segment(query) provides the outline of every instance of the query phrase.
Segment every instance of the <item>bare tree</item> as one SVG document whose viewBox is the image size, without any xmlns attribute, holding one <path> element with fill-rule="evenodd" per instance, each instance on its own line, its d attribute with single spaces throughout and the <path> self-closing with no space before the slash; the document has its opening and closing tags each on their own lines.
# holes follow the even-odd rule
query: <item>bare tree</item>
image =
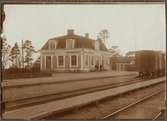
<svg viewBox="0 0 167 121">
<path fill-rule="evenodd" d="M 98 39 L 99 37 L 103 42 L 105 45 L 109 37 L 109 33 L 110 34 L 108 30 L 107 29 L 103 29 L 103 31 L 102 29 L 98 35 Z"/>
<path fill-rule="evenodd" d="M 7 43 L 7 40 L 5 36 L 3 36 L 2 39 L 2 51 L 1 49 L 2 53 L 2 67 L 3 69 L 6 68 L 7 65 L 9 61 L 9 58 L 11 46 Z"/>
</svg>

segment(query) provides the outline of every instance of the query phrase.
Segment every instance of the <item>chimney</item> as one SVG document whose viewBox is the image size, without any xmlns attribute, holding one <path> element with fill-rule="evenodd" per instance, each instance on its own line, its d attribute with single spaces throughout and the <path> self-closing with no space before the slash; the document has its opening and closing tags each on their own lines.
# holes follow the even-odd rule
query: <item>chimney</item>
<svg viewBox="0 0 167 121">
<path fill-rule="evenodd" d="M 67 31 L 67 35 L 74 35 L 74 30 L 72 29 L 68 29 Z"/>
<path fill-rule="evenodd" d="M 89 33 L 85 33 L 85 37 L 88 38 L 89 38 Z"/>
</svg>

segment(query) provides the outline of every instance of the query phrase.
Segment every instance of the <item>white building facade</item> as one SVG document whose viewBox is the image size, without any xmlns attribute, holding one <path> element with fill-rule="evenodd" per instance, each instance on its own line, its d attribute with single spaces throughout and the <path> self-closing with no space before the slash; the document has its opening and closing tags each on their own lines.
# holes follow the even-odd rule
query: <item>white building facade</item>
<svg viewBox="0 0 167 121">
<path fill-rule="evenodd" d="M 84 38 L 83 36 L 75 35 L 73 30 L 68 30 L 67 35 L 50 39 L 47 42 L 42 48 L 40 52 L 41 53 L 41 57 L 40 64 L 41 71 L 45 71 L 62 72 L 71 72 L 86 71 L 90 71 L 101 70 L 101 69 L 105 70 L 109 70 L 110 68 L 110 54 L 111 54 L 106 48 L 102 41 L 98 40 L 94 40 L 89 38 L 88 33 Z"/>
</svg>

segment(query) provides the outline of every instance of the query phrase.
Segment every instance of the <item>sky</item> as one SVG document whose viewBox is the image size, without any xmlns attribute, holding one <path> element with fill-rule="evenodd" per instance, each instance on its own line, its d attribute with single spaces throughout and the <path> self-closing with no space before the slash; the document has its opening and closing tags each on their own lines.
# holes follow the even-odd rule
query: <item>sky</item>
<svg viewBox="0 0 167 121">
<path fill-rule="evenodd" d="M 3 33 L 6 37 L 9 43 L 12 45 L 16 42 L 21 43 L 21 40 L 32 40 L 32 43 L 36 50 L 39 50 L 49 38 L 51 38 L 67 34 L 67 29 L 74 29 L 76 34 L 85 36 L 83 35 L 88 32 L 91 38 L 96 39 L 98 34 L 101 30 L 106 29 L 110 32 L 110 37 L 107 42 L 107 47 L 115 46 L 119 46 L 122 54 L 124 54 L 129 51 L 140 50 L 144 49 L 159 50 L 166 51 L 165 12 L 165 4 L 118 4 L 102 5 L 98 4 L 94 5 L 93 4 L 87 5 L 62 5 L 58 4 L 50 5 L 41 5 L 5 5 L 5 8 L 4 8 L 6 16 L 5 21 L 3 25 Z"/>
</svg>

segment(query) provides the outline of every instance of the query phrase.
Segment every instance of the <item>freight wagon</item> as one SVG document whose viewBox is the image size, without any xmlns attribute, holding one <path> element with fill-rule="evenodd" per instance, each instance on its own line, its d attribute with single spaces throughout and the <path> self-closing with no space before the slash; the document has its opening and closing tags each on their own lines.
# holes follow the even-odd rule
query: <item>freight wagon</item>
<svg viewBox="0 0 167 121">
<path fill-rule="evenodd" d="M 162 76 L 166 75 L 165 74 L 165 54 L 160 51 L 144 50 L 140 50 L 142 51 L 136 51 L 135 56 L 135 58 L 136 68 L 139 73 L 139 77 L 144 78 L 152 78 Z"/>
</svg>

